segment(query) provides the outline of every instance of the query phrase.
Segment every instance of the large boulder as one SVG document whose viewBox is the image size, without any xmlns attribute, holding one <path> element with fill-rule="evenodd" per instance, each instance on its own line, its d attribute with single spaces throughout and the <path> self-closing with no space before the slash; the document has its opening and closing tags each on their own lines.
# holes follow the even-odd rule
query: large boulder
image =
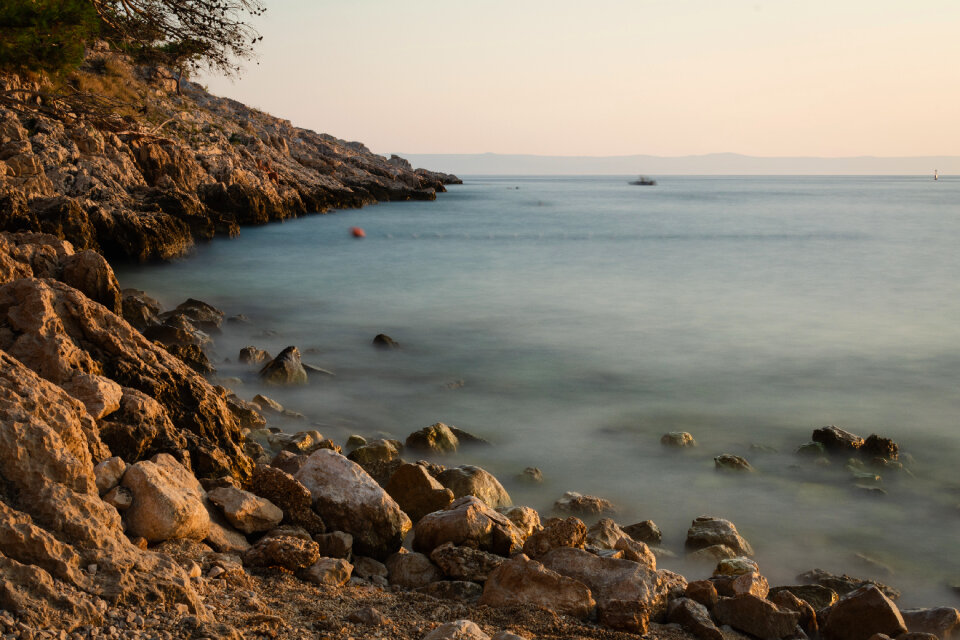
<svg viewBox="0 0 960 640">
<path fill-rule="evenodd" d="M 260 378 L 269 384 L 280 385 L 296 385 L 307 384 L 308 376 L 301 362 L 299 350 L 294 346 L 288 346 L 279 355 L 265 365 L 259 372 Z"/>
<path fill-rule="evenodd" d="M 430 475 L 424 466 L 415 464 L 402 464 L 392 475 L 384 488 L 396 501 L 413 522 L 418 522 L 423 516 L 446 507 L 455 499 L 452 491 L 446 488 Z"/>
<path fill-rule="evenodd" d="M 752 556 L 753 550 L 749 543 L 741 536 L 732 522 L 710 516 L 700 516 L 694 520 L 688 530 L 685 545 L 686 551 L 695 551 L 717 545 L 723 545 L 730 548 L 739 555 Z"/>
<path fill-rule="evenodd" d="M 521 605 L 532 605 L 546 608 L 552 611 L 580 618 L 587 618 L 593 614 L 596 604 L 589 588 L 579 581 L 563 576 L 522 554 L 518 554 L 498 567 L 489 577 L 479 603 L 495 607 L 511 607 Z"/>
<path fill-rule="evenodd" d="M 93 466 L 109 457 L 109 452 L 99 439 L 97 426 L 83 405 L 58 387 L 36 375 L 16 359 L 0 349 L 0 580 L 5 586 L 0 592 L 0 606 L 28 625 L 72 629 L 80 625 L 104 623 L 101 598 L 115 604 L 165 606 L 182 601 L 193 613 L 203 608 L 186 575 L 170 558 L 138 549 L 126 538 L 118 511 L 99 497 Z M 80 570 L 97 563 L 96 575 Z"/>
<path fill-rule="evenodd" d="M 461 498 L 465 496 L 475 496 L 492 508 L 512 505 L 512 501 L 509 495 L 497 479 L 490 473 L 479 467 L 471 465 L 464 465 L 456 467 L 448 468 L 438 474 L 437 479 L 443 486 L 451 490 L 456 498 Z"/>
<path fill-rule="evenodd" d="M 310 456 L 294 477 L 310 491 L 315 509 L 329 528 L 351 534 L 354 539 L 353 546 L 355 553 L 382 560 L 401 547 L 403 539 L 412 526 L 410 520 L 393 499 L 358 465 L 339 454 L 327 449 L 319 449 Z"/>
<path fill-rule="evenodd" d="M 122 483 L 133 495 L 132 506 L 123 514 L 129 535 L 142 537 L 151 542 L 182 538 L 200 540 L 206 539 L 210 526 L 210 519 L 204 503 L 204 491 L 198 480 L 169 454 L 159 454 L 151 461 L 140 461 L 129 467 L 123 477 Z"/>
<path fill-rule="evenodd" d="M 608 626 L 641 633 L 645 632 L 649 621 L 662 620 L 666 612 L 667 603 L 672 594 L 683 594 L 687 581 L 680 576 L 666 570 L 656 571 L 642 564 L 627 560 L 597 556 L 584 550 L 568 547 L 560 547 L 549 552 L 540 559 L 544 566 L 563 575 L 574 579 L 588 586 L 596 599 L 601 621 L 607 619 Z"/>
<path fill-rule="evenodd" d="M 105 416 L 109 420 L 124 412 L 124 400 L 128 387 L 150 397 L 165 431 L 175 424 L 175 434 L 163 440 L 183 439 L 197 474 L 215 477 L 228 474 L 244 480 L 252 470 L 252 461 L 241 451 L 242 436 L 238 422 L 220 392 L 193 370 L 163 348 L 147 339 L 120 317 L 60 281 L 28 279 L 14 281 L 0 287 L 0 324 L 6 329 L 0 332 L 0 347 L 48 381 L 68 387 L 78 373 L 102 376 L 125 388 L 119 411 Z M 114 423 L 128 425 L 132 431 L 138 427 L 123 421 Z M 131 462 L 137 459 L 115 452 Z"/>
<path fill-rule="evenodd" d="M 907 631 L 906 623 L 896 605 L 876 586 L 867 584 L 854 590 L 840 598 L 826 613 L 821 628 L 821 632 L 824 640 L 865 640 L 878 633 L 894 637 Z"/>
<path fill-rule="evenodd" d="M 449 542 L 459 546 L 468 546 L 505 556 L 520 550 L 523 538 L 520 530 L 506 517 L 490 508 L 478 498 L 471 496 L 466 496 L 455 501 L 443 510 L 429 514 L 420 520 L 414 529 L 413 549 L 426 554 L 444 543 Z"/>
</svg>

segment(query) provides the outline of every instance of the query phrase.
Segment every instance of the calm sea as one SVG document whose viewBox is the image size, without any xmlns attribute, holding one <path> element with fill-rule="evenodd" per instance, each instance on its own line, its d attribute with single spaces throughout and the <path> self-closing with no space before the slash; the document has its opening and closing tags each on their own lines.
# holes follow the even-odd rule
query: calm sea
<svg viewBox="0 0 960 640">
<path fill-rule="evenodd" d="M 475 177 L 431 203 L 395 203 L 243 229 L 240 238 L 203 244 L 187 259 L 159 266 L 120 268 L 121 286 L 145 289 L 171 308 L 190 295 L 251 319 L 251 325 L 230 325 L 215 346 L 219 375 L 245 379 L 235 390 L 246 399 L 263 390 L 250 371 L 236 364 L 238 348 L 250 344 L 275 352 L 297 344 L 307 362 L 337 374 L 303 389 L 265 392 L 309 419 L 280 425 L 291 431 L 314 427 L 340 442 L 350 433 L 399 437 L 437 421 L 458 426 L 496 443 L 446 462 L 479 464 L 499 476 L 517 502 L 545 510 L 568 489 L 607 497 L 618 505 L 621 525 L 652 518 L 664 532 L 664 546 L 680 553 L 689 521 L 704 513 L 731 519 L 754 545 L 762 572 L 775 584 L 790 584 L 797 573 L 814 567 L 879 579 L 904 591 L 903 604 L 958 604 L 948 584 L 960 582 L 960 430 L 960 180 L 907 177 L 663 177 L 655 188 L 632 186 L 619 177 Z M 857 490 L 840 460 L 823 469 L 793 454 L 815 427 L 829 424 L 894 438 L 908 455 L 910 474 L 883 473 L 881 497 Z M 743 454 L 758 471 L 747 476 L 716 473 L 712 457 L 724 453 Z M 691 431 L 700 446 L 689 451 L 664 450 L 659 436 L 673 430 Z M 545 483 L 531 487 L 514 479 L 528 465 L 543 469 Z M 397 352 L 378 352 L 369 341 L 383 331 L 403 345 Z M 660 561 L 695 580 L 710 573 L 677 559 Z M 366 239 L 352 239 L 349 227 L 364 227 Z"/>
</svg>

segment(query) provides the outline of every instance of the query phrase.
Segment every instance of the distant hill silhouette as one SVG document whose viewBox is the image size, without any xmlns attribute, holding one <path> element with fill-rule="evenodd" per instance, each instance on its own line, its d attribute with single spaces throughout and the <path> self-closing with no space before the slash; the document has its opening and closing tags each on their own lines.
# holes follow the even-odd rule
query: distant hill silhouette
<svg viewBox="0 0 960 640">
<path fill-rule="evenodd" d="M 610 156 L 549 156 L 486 153 L 482 154 L 399 154 L 416 166 L 434 167 L 457 174 L 490 175 L 502 174 L 521 175 L 627 175 L 644 174 L 653 176 L 664 175 L 931 175 L 936 168 L 943 177 L 960 174 L 960 156 L 877 157 L 869 156 L 830 158 L 808 157 L 761 157 L 727 153 L 671 157 L 646 155 Z"/>
</svg>

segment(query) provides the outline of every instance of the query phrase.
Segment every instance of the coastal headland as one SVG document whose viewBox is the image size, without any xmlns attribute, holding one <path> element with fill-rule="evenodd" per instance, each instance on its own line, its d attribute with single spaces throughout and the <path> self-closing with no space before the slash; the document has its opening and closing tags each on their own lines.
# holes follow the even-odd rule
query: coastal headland
<svg viewBox="0 0 960 640">
<path fill-rule="evenodd" d="M 10 638 L 499 638 L 821 638 L 838 640 L 949 638 L 960 632 L 960 614 L 953 608 L 900 610 L 894 589 L 872 581 L 812 570 L 790 585 L 770 585 L 753 559 L 753 547 L 721 513 L 693 519 L 682 550 L 662 549 L 654 522 L 616 523 L 615 507 L 602 497 L 567 493 L 549 514 L 514 504 L 498 479 L 470 462 L 472 449 L 492 446 L 471 434 L 438 422 L 413 432 L 403 442 L 362 433 L 338 443 L 311 429 L 291 434 L 275 427 L 280 417 L 297 417 L 264 394 L 247 399 L 207 377 L 215 368 L 206 353 L 227 317 L 204 301 L 190 300 L 168 311 L 143 291 L 121 290 L 109 261 L 170 259 L 184 254 L 198 241 L 238 233 L 241 226 L 390 200 L 430 200 L 459 179 L 370 153 L 363 145 L 317 134 L 181 82 L 163 67 L 138 67 L 103 49 L 91 52 L 76 81 L 138 98 L 145 111 L 122 116 L 80 117 L 65 108 L 0 104 L 0 631 Z M 294 345 L 274 357 L 251 346 L 238 356 L 271 385 L 307 384 L 328 373 L 305 365 Z M 876 436 L 865 439 L 832 427 L 814 433 L 815 453 L 896 463 L 897 444 Z M 706 579 L 692 580 L 658 567 L 658 556 L 686 553 L 707 565 Z M 43 95 L 43 81 L 3 76 L 2 91 Z M 664 446 L 689 446 L 692 437 L 667 433 Z M 372 337 L 370 348 L 404 348 L 385 336 Z M 743 462 L 719 457 L 717 467 L 743 473 Z"/>
</svg>

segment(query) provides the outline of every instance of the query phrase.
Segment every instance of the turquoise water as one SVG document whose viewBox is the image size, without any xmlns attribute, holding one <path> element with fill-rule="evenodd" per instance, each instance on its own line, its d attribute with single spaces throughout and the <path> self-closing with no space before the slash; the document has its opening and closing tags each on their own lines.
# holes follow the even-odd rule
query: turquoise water
<svg viewBox="0 0 960 640">
<path fill-rule="evenodd" d="M 493 440 L 495 448 L 466 452 L 448 463 L 478 463 L 499 476 L 516 501 L 545 510 L 568 489 L 601 495 L 619 504 L 621 524 L 650 518 L 663 529 L 665 547 L 680 551 L 688 522 L 702 513 L 731 518 L 756 548 L 761 569 L 775 583 L 792 583 L 794 574 L 815 567 L 885 580 L 904 591 L 904 602 L 917 605 L 958 604 L 947 583 L 960 581 L 960 493 L 958 417 L 960 413 L 960 181 L 902 177 L 666 177 L 655 187 L 628 186 L 626 177 L 476 177 L 430 203 L 394 203 L 243 230 L 240 238 L 203 244 L 187 259 L 160 266 L 119 268 L 121 286 L 143 288 L 171 308 L 190 295 L 251 318 L 251 325 L 230 326 L 215 344 L 220 375 L 245 378 L 237 393 L 248 398 L 261 391 L 250 371 L 235 364 L 238 349 L 250 343 L 275 353 L 293 343 L 307 362 L 336 372 L 336 377 L 297 390 L 267 391 L 309 421 L 280 425 L 289 430 L 315 427 L 334 439 L 385 432 L 398 437 L 439 420 Z M 830 469 L 815 468 L 792 453 L 824 424 L 893 437 L 912 458 L 913 478 L 884 473 L 885 497 L 856 492 L 838 462 Z M 714 472 L 712 457 L 722 453 L 744 454 L 758 473 L 737 478 Z M 700 446 L 681 453 L 662 449 L 658 437 L 669 430 L 690 430 Z M 532 488 L 513 479 L 526 466 L 541 467 L 547 481 Z M 374 350 L 369 341 L 383 331 L 403 345 L 396 353 Z M 661 560 L 694 580 L 709 570 Z M 892 576 L 864 564 L 857 552 L 890 566 Z M 365 228 L 364 240 L 350 238 L 351 225 Z"/>
</svg>

